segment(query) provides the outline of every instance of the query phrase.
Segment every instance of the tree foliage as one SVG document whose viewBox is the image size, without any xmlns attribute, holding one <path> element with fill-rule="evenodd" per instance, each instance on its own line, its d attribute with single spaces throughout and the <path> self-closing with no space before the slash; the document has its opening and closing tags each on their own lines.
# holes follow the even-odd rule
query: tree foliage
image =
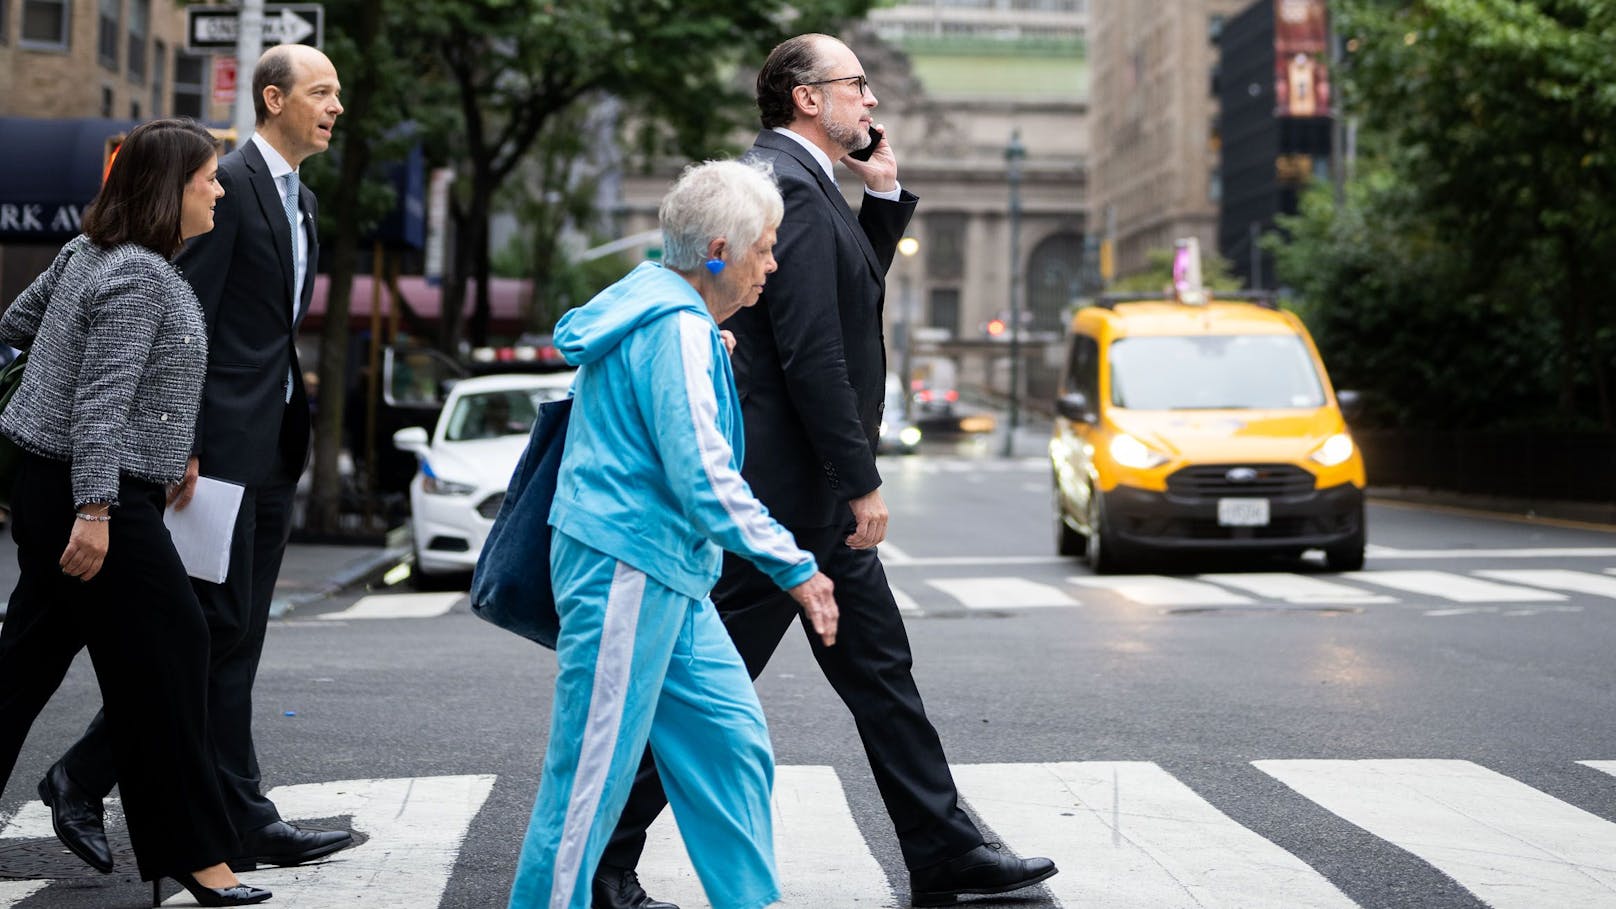
<svg viewBox="0 0 1616 909">
<path fill-rule="evenodd" d="M 621 103 L 625 123 L 637 124 L 637 148 L 649 157 L 672 153 L 688 159 L 711 155 L 728 132 L 748 118 L 749 96 L 733 77 L 737 65 L 759 63 L 769 48 L 794 32 L 824 29 L 867 10 L 869 0 L 594 0 L 400 0 L 397 14 L 422 50 L 422 76 L 431 93 L 452 92 L 462 121 L 442 137 L 444 155 L 464 167 L 452 217 L 457 234 L 454 265 L 445 290 L 443 342 L 451 346 L 462 331 L 458 323 L 468 277 L 478 281 L 469 333 L 475 343 L 485 339 L 489 314 L 487 293 L 491 262 L 487 224 L 497 195 L 542 137 L 575 125 L 578 105 L 590 105 L 605 93 Z"/>
<path fill-rule="evenodd" d="M 1339 210 L 1322 190 L 1309 196 L 1299 216 L 1284 223 L 1292 238 L 1275 249 L 1282 280 L 1296 289 L 1339 383 L 1367 388 L 1376 418 L 1389 424 L 1467 427 L 1613 425 L 1609 372 L 1616 358 L 1615 304 L 1604 264 L 1616 246 L 1616 54 L 1616 4 L 1605 0 L 1347 0 L 1339 5 L 1339 32 L 1351 42 L 1345 81 L 1350 112 L 1362 125 L 1364 158 Z"/>
</svg>

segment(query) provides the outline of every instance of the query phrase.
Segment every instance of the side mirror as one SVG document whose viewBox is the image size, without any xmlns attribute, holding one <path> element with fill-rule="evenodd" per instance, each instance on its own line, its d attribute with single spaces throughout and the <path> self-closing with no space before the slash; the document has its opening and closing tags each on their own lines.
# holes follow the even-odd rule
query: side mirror
<svg viewBox="0 0 1616 909">
<path fill-rule="evenodd" d="M 396 449 L 412 453 L 421 458 L 425 458 L 429 452 L 430 439 L 426 429 L 418 426 L 402 428 L 393 434 L 393 443 Z"/>
<path fill-rule="evenodd" d="M 1351 422 L 1361 415 L 1363 410 L 1363 402 L 1361 393 L 1354 390 L 1338 390 L 1336 394 L 1337 402 L 1343 417 L 1346 421 Z"/>
<path fill-rule="evenodd" d="M 1065 394 L 1058 398 L 1056 402 L 1056 411 L 1062 417 L 1071 421 L 1091 424 L 1097 422 L 1097 414 L 1085 395 L 1081 392 L 1072 391 Z"/>
</svg>

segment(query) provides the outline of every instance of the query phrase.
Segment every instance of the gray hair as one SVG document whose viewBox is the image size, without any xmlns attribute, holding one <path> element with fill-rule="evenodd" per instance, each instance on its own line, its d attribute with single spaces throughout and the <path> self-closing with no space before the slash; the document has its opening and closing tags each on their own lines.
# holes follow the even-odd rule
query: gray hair
<svg viewBox="0 0 1616 909">
<path fill-rule="evenodd" d="M 697 269 L 708 257 L 708 246 L 713 239 L 724 237 L 733 249 L 744 250 L 755 244 L 767 227 L 778 227 L 783 216 L 783 202 L 768 162 L 710 161 L 689 166 L 662 200 L 658 214 L 662 232 L 664 265 L 681 272 Z"/>
</svg>

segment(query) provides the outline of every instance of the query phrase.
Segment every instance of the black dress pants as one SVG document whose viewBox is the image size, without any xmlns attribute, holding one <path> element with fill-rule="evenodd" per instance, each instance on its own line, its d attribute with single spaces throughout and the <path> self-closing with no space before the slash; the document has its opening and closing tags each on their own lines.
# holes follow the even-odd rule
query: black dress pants
<svg viewBox="0 0 1616 909">
<path fill-rule="evenodd" d="M 166 492 L 161 485 L 124 476 L 109 528 L 109 547 L 101 571 L 88 583 L 62 574 L 59 562 L 75 522 L 70 470 L 65 462 L 25 455 L 13 500 L 13 534 L 18 547 L 20 577 L 0 632 L 0 767 L 8 781 L 31 724 L 59 685 L 80 647 L 89 649 L 103 699 L 104 727 L 114 777 L 121 781 L 125 816 L 142 879 L 208 867 L 234 855 L 240 848 L 218 784 L 207 726 L 209 630 L 163 521 Z"/>
<path fill-rule="evenodd" d="M 840 615 L 836 646 L 825 648 L 795 601 L 746 560 L 726 553 L 721 579 L 713 592 L 713 600 L 752 678 L 759 676 L 794 619 L 801 624 L 824 675 L 851 712 L 909 869 L 922 868 L 957 856 L 983 843 L 982 835 L 958 804 L 958 795 L 940 740 L 926 713 L 912 675 L 912 658 L 906 631 L 876 551 L 851 549 L 843 542 L 856 526 L 844 505 L 845 522 L 832 527 L 790 528 L 799 546 L 813 553 L 821 569 L 833 582 Z M 636 866 L 645 842 L 645 831 L 667 803 L 648 749 L 622 815 L 601 863 L 628 868 Z"/>
<path fill-rule="evenodd" d="M 283 469 L 272 483 L 246 487 L 235 525 L 227 577 L 222 585 L 191 579 L 211 636 L 208 711 L 218 777 L 230 819 L 243 834 L 281 819 L 275 806 L 262 794 L 261 775 L 251 730 L 252 692 L 265 638 L 274 589 L 290 533 L 296 479 Z M 117 781 L 114 745 L 102 716 L 98 715 L 62 759 L 69 776 L 88 794 L 104 796 Z"/>
</svg>

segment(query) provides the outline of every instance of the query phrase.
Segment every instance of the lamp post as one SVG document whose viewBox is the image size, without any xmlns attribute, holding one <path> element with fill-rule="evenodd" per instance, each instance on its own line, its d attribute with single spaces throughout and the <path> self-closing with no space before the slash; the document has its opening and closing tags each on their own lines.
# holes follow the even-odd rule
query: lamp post
<svg viewBox="0 0 1616 909">
<path fill-rule="evenodd" d="M 909 267 L 905 264 L 900 274 L 903 314 L 903 334 L 901 354 L 901 387 L 903 407 L 902 414 L 906 421 L 913 422 L 912 403 L 913 394 L 912 385 L 913 370 L 912 366 L 916 315 Z M 898 242 L 897 250 L 906 260 L 912 258 L 919 250 L 919 241 L 911 236 L 905 236 Z"/>
<path fill-rule="evenodd" d="M 1020 385 L 1020 305 L 1021 275 L 1019 261 L 1020 231 L 1020 197 L 1021 163 L 1027 152 L 1020 139 L 1019 129 L 1014 129 L 1005 152 L 1009 193 L 1009 266 L 1010 270 L 1009 313 L 1010 377 L 1008 425 L 1002 453 L 1005 458 L 1013 457 L 1015 436 L 1019 421 Z"/>
</svg>

